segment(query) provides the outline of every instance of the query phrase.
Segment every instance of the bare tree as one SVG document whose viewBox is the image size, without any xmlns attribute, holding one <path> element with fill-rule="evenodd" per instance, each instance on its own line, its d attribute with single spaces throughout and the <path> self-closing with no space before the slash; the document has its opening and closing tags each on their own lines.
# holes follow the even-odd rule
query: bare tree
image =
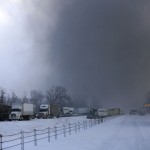
<svg viewBox="0 0 150 150">
<path fill-rule="evenodd" d="M 6 99 L 6 103 L 7 105 L 11 105 L 12 103 L 11 104 L 11 99 L 9 94 L 7 94 Z"/>
<path fill-rule="evenodd" d="M 5 90 L 1 88 L 0 89 L 0 104 L 4 104 L 6 101 L 6 95 L 5 97 L 6 94 Z"/>
<path fill-rule="evenodd" d="M 30 95 L 31 97 L 30 102 L 36 106 L 37 111 L 39 111 L 40 106 L 42 103 L 44 99 L 44 96 L 42 92 L 40 91 L 35 90 L 31 91 Z"/>
<path fill-rule="evenodd" d="M 62 106 L 67 106 L 71 105 L 72 101 L 71 102 L 71 98 L 67 93 L 67 92 L 66 88 L 65 88 L 61 86 L 53 86 L 47 91 L 46 96 L 47 101 L 50 105 L 50 103 L 54 104 L 58 104 Z"/>
<path fill-rule="evenodd" d="M 20 100 L 24 103 L 30 103 L 29 97 L 28 99 L 27 96 L 27 92 L 24 92 L 24 95 L 22 99 Z"/>
<path fill-rule="evenodd" d="M 7 104 L 11 105 L 12 104 L 21 104 L 22 103 L 21 99 L 17 96 L 15 92 L 12 92 L 10 96 L 8 93 L 7 100 Z"/>
</svg>

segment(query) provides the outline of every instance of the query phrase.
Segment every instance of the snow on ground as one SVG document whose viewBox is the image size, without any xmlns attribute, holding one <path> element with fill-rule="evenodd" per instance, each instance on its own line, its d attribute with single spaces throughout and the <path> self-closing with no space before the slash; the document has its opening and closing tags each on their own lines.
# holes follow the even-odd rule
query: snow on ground
<svg viewBox="0 0 150 150">
<path fill-rule="evenodd" d="M 53 137 L 49 143 L 46 139 L 37 142 L 37 146 L 34 146 L 34 143 L 25 144 L 25 149 L 23 150 L 51 150 L 49 149 L 56 150 L 149 150 L 150 148 L 149 139 L 150 141 L 150 115 L 141 116 L 137 115 L 124 115 L 112 119 L 108 121 L 98 125 L 93 126 L 92 128 L 88 128 L 87 130 L 82 129 L 76 133 L 74 132 L 73 131 L 71 135 L 66 134 L 68 135 L 64 138 L 63 135 L 57 137 L 57 140 Z M 54 125 L 59 124 L 59 125 L 64 123 L 65 122 L 75 122 L 82 121 L 87 118 L 83 117 L 74 117 L 70 118 L 60 118 L 56 121 L 51 120 L 33 120 L 28 122 L 22 121 L 24 122 L 10 122 L 10 124 L 15 123 L 14 128 L 18 129 L 16 128 L 21 129 L 21 123 L 22 125 L 22 129 L 24 126 L 24 129 L 28 130 L 34 127 L 38 127 L 39 128 L 48 125 L 48 122 L 53 122 L 52 124 Z M 3 126 L 6 131 L 6 127 L 4 127 L 5 123 L 9 125 L 9 122 L 0 122 L 0 126 L 1 132 L 7 132 L 2 130 L 1 126 L 2 128 Z M 21 146 L 17 147 L 15 147 L 10 150 L 17 150 L 21 149 Z M 18 128 L 19 123 L 20 124 L 20 128 Z"/>
<path fill-rule="evenodd" d="M 79 122 L 77 121 L 81 122 L 86 119 L 86 116 L 79 116 L 75 117 L 64 117 L 49 119 L 35 119 L 27 121 L 8 121 L 0 122 L 0 134 L 4 135 L 8 135 L 17 133 L 23 131 L 30 131 L 34 129 L 43 129 L 48 127 L 61 126 L 64 124 L 72 123 Z"/>
</svg>

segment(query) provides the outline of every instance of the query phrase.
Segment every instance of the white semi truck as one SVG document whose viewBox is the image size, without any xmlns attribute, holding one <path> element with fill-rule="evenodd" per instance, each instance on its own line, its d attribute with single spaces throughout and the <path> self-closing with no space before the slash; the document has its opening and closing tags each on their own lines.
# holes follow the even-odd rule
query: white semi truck
<svg viewBox="0 0 150 150">
<path fill-rule="evenodd" d="M 27 120 L 31 119 L 35 117 L 35 106 L 33 104 L 23 103 L 21 104 L 12 104 L 12 108 L 11 112 L 9 116 L 9 120 Z"/>
<path fill-rule="evenodd" d="M 62 113 L 64 117 L 72 116 L 74 112 L 74 108 L 72 107 L 62 107 Z"/>
<path fill-rule="evenodd" d="M 37 114 L 37 118 L 44 118 L 42 119 L 57 117 L 57 119 L 60 115 L 60 107 L 58 105 L 50 104 L 42 104 L 40 107 L 40 111 L 38 115 Z"/>
<path fill-rule="evenodd" d="M 108 109 L 98 109 L 97 112 L 98 117 L 107 117 L 108 115 Z"/>
<path fill-rule="evenodd" d="M 120 108 L 112 108 L 110 109 L 98 109 L 97 112 L 98 116 L 101 117 L 106 117 L 116 115 L 120 115 Z"/>
</svg>

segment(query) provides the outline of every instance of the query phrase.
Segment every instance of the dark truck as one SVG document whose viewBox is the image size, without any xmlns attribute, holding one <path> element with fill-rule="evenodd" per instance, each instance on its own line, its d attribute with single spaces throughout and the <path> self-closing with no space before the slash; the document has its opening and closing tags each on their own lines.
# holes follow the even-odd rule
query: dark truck
<svg viewBox="0 0 150 150">
<path fill-rule="evenodd" d="M 94 119 L 98 118 L 98 116 L 97 109 L 90 109 L 90 110 L 87 116 L 88 119 Z"/>
<path fill-rule="evenodd" d="M 9 115 L 11 112 L 11 106 L 3 104 L 0 104 L 0 121 L 7 120 L 9 120 Z"/>
</svg>

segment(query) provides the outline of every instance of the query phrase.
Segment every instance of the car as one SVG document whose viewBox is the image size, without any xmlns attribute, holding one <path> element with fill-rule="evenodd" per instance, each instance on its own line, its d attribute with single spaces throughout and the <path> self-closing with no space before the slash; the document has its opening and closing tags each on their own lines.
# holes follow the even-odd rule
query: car
<svg viewBox="0 0 150 150">
<path fill-rule="evenodd" d="M 130 112 L 130 116 L 132 114 L 137 114 L 139 112 L 136 110 L 131 110 Z"/>
</svg>

